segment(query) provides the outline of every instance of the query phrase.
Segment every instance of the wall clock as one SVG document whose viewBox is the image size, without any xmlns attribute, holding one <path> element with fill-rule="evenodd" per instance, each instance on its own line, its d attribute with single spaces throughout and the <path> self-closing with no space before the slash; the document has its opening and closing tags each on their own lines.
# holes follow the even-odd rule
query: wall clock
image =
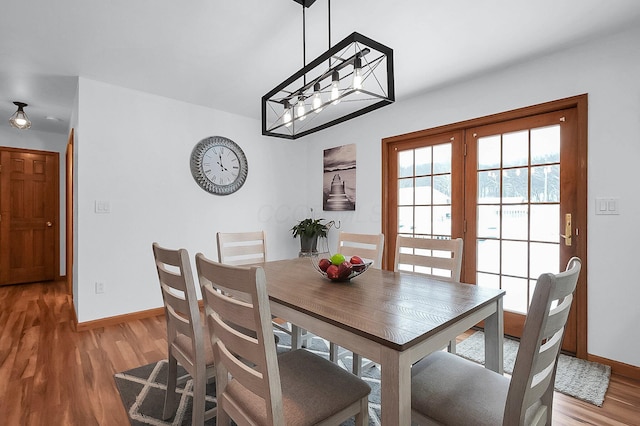
<svg viewBox="0 0 640 426">
<path fill-rule="evenodd" d="M 227 138 L 219 136 L 210 136 L 197 143 L 191 154 L 190 164 L 191 172 L 195 180 L 201 188 L 210 193 L 218 195 L 227 195 L 235 192 L 243 186 L 248 173 L 248 165 L 246 157 L 241 148 L 234 142 Z"/>
</svg>

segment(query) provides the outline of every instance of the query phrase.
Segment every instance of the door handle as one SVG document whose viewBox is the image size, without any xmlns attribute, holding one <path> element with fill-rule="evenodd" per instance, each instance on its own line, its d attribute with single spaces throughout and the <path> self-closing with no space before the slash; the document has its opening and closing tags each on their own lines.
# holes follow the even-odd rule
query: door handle
<svg viewBox="0 0 640 426">
<path fill-rule="evenodd" d="M 46 221 L 46 226 L 48 227 L 52 227 L 52 222 L 48 221 L 47 223 Z"/>
<path fill-rule="evenodd" d="M 572 244 L 572 228 L 571 215 L 572 214 L 569 213 L 565 214 L 565 234 L 560 234 L 560 236 L 564 239 L 566 247 L 567 246 L 571 246 Z"/>
</svg>

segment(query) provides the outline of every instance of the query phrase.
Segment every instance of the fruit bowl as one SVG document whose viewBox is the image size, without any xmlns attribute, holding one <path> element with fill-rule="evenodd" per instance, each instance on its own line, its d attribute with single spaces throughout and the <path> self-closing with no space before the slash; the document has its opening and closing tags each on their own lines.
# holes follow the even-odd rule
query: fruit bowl
<svg viewBox="0 0 640 426">
<path fill-rule="evenodd" d="M 337 265 L 331 262 L 331 256 L 324 256 L 319 255 L 317 256 L 312 256 L 311 260 L 314 267 L 319 273 L 331 281 L 336 282 L 344 282 L 349 281 L 365 272 L 372 264 L 373 260 L 362 258 L 358 258 L 362 263 L 352 263 L 349 261 L 355 257 L 348 258 L 343 262 Z M 330 261 L 328 262 L 339 269 L 337 274 L 332 273 L 329 269 L 323 270 L 323 267 L 326 266 L 326 261 Z M 325 261 L 325 266 L 320 264 Z"/>
</svg>

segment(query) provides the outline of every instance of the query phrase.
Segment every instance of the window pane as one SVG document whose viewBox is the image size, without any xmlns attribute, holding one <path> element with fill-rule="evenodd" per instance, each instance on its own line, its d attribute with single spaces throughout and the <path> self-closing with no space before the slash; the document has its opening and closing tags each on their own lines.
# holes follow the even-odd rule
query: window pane
<svg viewBox="0 0 640 426">
<path fill-rule="evenodd" d="M 478 158 L 478 170 L 500 167 L 500 135 L 494 135 L 492 136 L 479 138 L 477 142 Z"/>
<path fill-rule="evenodd" d="M 432 189 L 431 184 L 431 175 L 426 177 L 416 178 L 415 199 L 415 204 L 422 205 L 431 204 L 431 193 Z"/>
<path fill-rule="evenodd" d="M 531 185 L 532 201 L 539 202 L 559 202 L 560 198 L 560 170 L 559 165 L 550 165 L 546 166 L 531 167 Z"/>
<path fill-rule="evenodd" d="M 433 204 L 451 204 L 451 174 L 445 175 L 439 175 L 433 177 L 434 187 L 434 197 Z"/>
<path fill-rule="evenodd" d="M 413 197 L 414 191 L 413 182 L 413 178 L 407 178 L 403 179 L 398 179 L 398 205 L 413 205 Z"/>
<path fill-rule="evenodd" d="M 530 278 L 537 279 L 541 274 L 549 272 L 554 274 L 559 272 L 558 262 L 559 256 L 559 244 L 531 243 L 530 248 L 531 263 L 530 268 Z"/>
<path fill-rule="evenodd" d="M 425 207 L 415 207 L 415 234 L 431 234 L 431 206 Z"/>
<path fill-rule="evenodd" d="M 559 204 L 551 204 L 549 205 L 531 205 L 531 232 L 530 239 L 536 241 L 541 241 L 558 243 L 560 231 L 558 218 L 560 217 Z"/>
<path fill-rule="evenodd" d="M 500 273 L 500 242 L 497 240 L 477 240 L 477 270 L 480 272 Z"/>
<path fill-rule="evenodd" d="M 528 201 L 528 175 L 527 168 L 516 168 L 518 169 L 503 170 L 503 179 L 502 183 L 503 191 L 503 203 L 519 203 Z"/>
<path fill-rule="evenodd" d="M 499 238 L 500 234 L 500 207 L 494 205 L 480 206 L 477 207 L 477 238 Z"/>
<path fill-rule="evenodd" d="M 500 176 L 499 171 L 486 171 L 482 172 L 478 172 L 478 193 L 477 200 L 478 204 L 493 203 L 499 202 L 500 198 Z"/>
<path fill-rule="evenodd" d="M 507 311 L 516 312 L 526 314 L 528 307 L 528 279 L 516 278 L 504 276 L 502 278 L 502 289 L 506 291 L 504 298 L 504 310 Z"/>
<path fill-rule="evenodd" d="M 413 150 L 409 150 L 407 151 L 400 151 L 398 154 L 398 176 L 403 177 L 414 176 L 413 159 Z"/>
<path fill-rule="evenodd" d="M 511 275 L 521 277 L 528 277 L 528 246 L 527 242 L 509 241 L 502 241 L 502 249 L 501 258 L 502 274 Z"/>
<path fill-rule="evenodd" d="M 510 133 L 503 134 L 503 163 L 502 167 L 527 166 L 528 164 L 528 130 L 521 131 Z"/>
<path fill-rule="evenodd" d="M 560 125 L 553 125 L 553 126 L 537 128 L 531 130 L 531 164 L 543 164 L 559 162 L 560 160 Z"/>
<path fill-rule="evenodd" d="M 496 289 L 500 289 L 500 281 L 498 275 L 491 274 L 477 273 L 476 282 L 478 286 Z"/>
<path fill-rule="evenodd" d="M 451 144 L 449 143 L 437 145 L 433 147 L 433 157 L 434 169 L 433 173 L 451 173 Z"/>
<path fill-rule="evenodd" d="M 416 161 L 415 174 L 418 175 L 424 175 L 432 173 L 432 162 L 431 157 L 432 147 L 423 147 L 415 150 L 415 163 Z"/>
<path fill-rule="evenodd" d="M 399 226 L 398 233 L 413 234 L 413 206 L 406 207 L 398 207 L 398 222 Z"/>
<path fill-rule="evenodd" d="M 527 240 L 528 236 L 528 205 L 524 204 L 518 205 L 504 205 L 502 208 L 502 238 L 508 239 Z"/>
<path fill-rule="evenodd" d="M 451 236 L 451 206 L 434 206 L 433 209 L 433 234 L 438 235 L 447 236 Z"/>
</svg>

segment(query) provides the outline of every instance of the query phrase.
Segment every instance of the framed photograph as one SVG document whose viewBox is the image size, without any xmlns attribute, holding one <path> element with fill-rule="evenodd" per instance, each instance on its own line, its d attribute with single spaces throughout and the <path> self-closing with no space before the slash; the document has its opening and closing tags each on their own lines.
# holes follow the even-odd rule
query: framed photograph
<svg viewBox="0 0 640 426">
<path fill-rule="evenodd" d="M 323 173 L 323 210 L 328 211 L 344 211 L 355 210 L 356 202 L 356 144 L 351 144 L 324 150 Z"/>
</svg>

